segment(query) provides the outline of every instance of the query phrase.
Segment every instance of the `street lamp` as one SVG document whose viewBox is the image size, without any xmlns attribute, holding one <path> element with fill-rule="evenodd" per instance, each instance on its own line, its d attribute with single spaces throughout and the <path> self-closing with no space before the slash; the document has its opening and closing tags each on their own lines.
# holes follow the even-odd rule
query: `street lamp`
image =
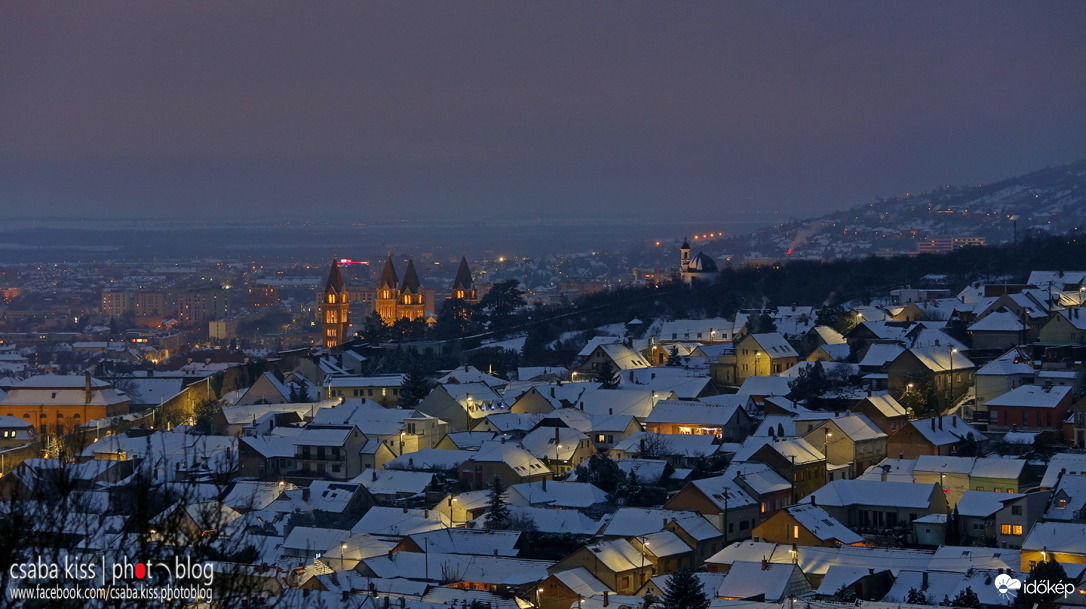
<svg viewBox="0 0 1086 609">
<path fill-rule="evenodd" d="M 828 468 L 829 463 L 828 446 L 829 439 L 833 436 L 832 432 L 827 429 L 829 428 L 824 428 L 824 454 Z"/>
<path fill-rule="evenodd" d="M 542 587 L 536 589 L 536 608 L 540 607 L 540 596 L 543 591 Z"/>
<path fill-rule="evenodd" d="M 948 407 L 948 413 L 953 406 L 954 396 L 954 354 L 958 352 L 957 347 L 951 347 L 950 352 L 950 360 L 949 367 L 950 373 Z"/>
<path fill-rule="evenodd" d="M 758 376 L 758 365 L 759 357 L 761 356 L 761 352 L 756 350 L 755 357 L 754 376 Z"/>
</svg>

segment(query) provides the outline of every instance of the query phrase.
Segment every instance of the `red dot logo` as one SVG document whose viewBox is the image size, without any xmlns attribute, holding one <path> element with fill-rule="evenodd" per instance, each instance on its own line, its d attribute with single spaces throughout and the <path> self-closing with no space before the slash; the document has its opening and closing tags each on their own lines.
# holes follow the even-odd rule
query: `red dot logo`
<svg viewBox="0 0 1086 609">
<path fill-rule="evenodd" d="M 135 567 L 135 576 L 139 579 L 144 579 L 147 574 L 147 569 L 145 563 L 138 563 Z"/>
</svg>

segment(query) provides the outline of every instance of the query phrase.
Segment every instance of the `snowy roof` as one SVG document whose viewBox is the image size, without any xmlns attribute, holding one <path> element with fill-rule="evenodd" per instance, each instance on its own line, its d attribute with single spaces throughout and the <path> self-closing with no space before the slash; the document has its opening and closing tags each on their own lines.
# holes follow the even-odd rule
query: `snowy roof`
<svg viewBox="0 0 1086 609">
<path fill-rule="evenodd" d="M 458 450 L 445 450 L 428 448 L 398 456 L 385 464 L 385 469 L 429 470 L 448 470 L 456 468 L 476 454 L 474 451 Z"/>
<path fill-rule="evenodd" d="M 905 349 L 902 345 L 896 344 L 875 343 L 869 345 L 866 349 L 862 358 L 858 363 L 861 368 L 881 368 L 898 357 Z"/>
<path fill-rule="evenodd" d="M 816 593 L 823 596 L 831 596 L 844 586 L 850 587 L 861 579 L 871 574 L 871 570 L 868 567 L 844 565 L 832 565 L 827 570 Z M 886 570 L 881 570 L 877 572 L 882 572 Z"/>
<path fill-rule="evenodd" d="M 351 528 L 352 533 L 365 533 L 407 536 L 437 529 L 448 528 L 451 524 L 448 518 L 438 510 L 428 510 L 374 506 Z"/>
<path fill-rule="evenodd" d="M 986 375 L 1001 376 L 1017 374 L 1022 375 L 1032 375 L 1035 371 L 1031 364 L 1031 357 L 1017 346 L 998 357 L 979 369 L 975 375 Z"/>
<path fill-rule="evenodd" d="M 844 336 L 831 327 L 818 325 L 813 328 L 813 330 L 825 344 L 830 345 L 847 343 Z"/>
<path fill-rule="evenodd" d="M 831 516 L 823 508 L 810 504 L 797 504 L 784 509 L 801 525 L 818 538 L 825 541 L 834 540 L 844 544 L 862 543 L 864 539 Z"/>
<path fill-rule="evenodd" d="M 620 370 L 626 370 L 636 368 L 645 368 L 649 366 L 640 353 L 620 343 L 601 344 L 596 349 L 607 355 L 614 362 L 616 367 Z"/>
<path fill-rule="evenodd" d="M 719 445 L 715 443 L 715 436 L 709 435 L 687 434 L 660 434 L 648 432 L 635 432 L 624 440 L 614 445 L 613 451 L 630 453 L 636 455 L 641 455 L 641 441 L 645 441 L 657 455 L 677 455 L 691 457 L 709 456 L 716 453 Z"/>
<path fill-rule="evenodd" d="M 782 334 L 774 332 L 775 333 L 768 333 L 752 334 L 751 336 L 755 341 L 771 359 L 775 358 L 798 357 L 798 353 L 795 350 Z"/>
<path fill-rule="evenodd" d="M 608 494 L 592 484 L 566 481 L 547 481 L 545 485 L 542 481 L 538 481 L 513 485 L 509 487 L 511 505 L 519 502 L 512 497 L 514 493 L 522 498 L 528 505 L 537 506 L 544 505 L 556 507 L 582 509 L 608 502 Z"/>
<path fill-rule="evenodd" d="M 1086 475 L 1080 474 L 1065 474 L 1061 479 L 1059 484 L 1054 491 L 1048 508 L 1044 515 L 1045 520 L 1062 521 L 1079 520 L 1082 510 L 1086 505 Z"/>
<path fill-rule="evenodd" d="M 649 415 L 657 399 L 651 389 L 619 389 L 609 390 L 592 387 L 584 390 L 577 399 L 575 407 L 592 416 L 603 415 L 627 415 L 639 418 L 643 418 Z M 660 393 L 659 398 L 667 398 L 668 394 Z"/>
<path fill-rule="evenodd" d="M 866 415 L 860 414 L 854 414 L 830 419 L 838 428 L 854 442 L 866 441 L 886 437 L 886 434 L 879 429 Z"/>
<path fill-rule="evenodd" d="M 751 435 L 761 437 L 794 437 L 796 428 L 793 416 L 787 415 L 767 415 Z"/>
<path fill-rule="evenodd" d="M 1086 524 L 1078 523 L 1054 522 L 1038 522 L 1032 528 L 1022 544 L 1022 551 L 1038 551 L 1045 549 L 1050 552 L 1070 553 L 1081 555 L 1086 554 Z"/>
<path fill-rule="evenodd" d="M 666 557 L 680 555 L 691 551 L 691 547 L 673 532 L 665 530 L 645 535 L 640 538 L 645 544 L 649 552 L 658 557 Z"/>
<path fill-rule="evenodd" d="M 854 479 L 856 480 L 835 480 L 816 490 L 803 501 L 810 501 L 812 497 L 818 505 L 843 507 L 857 505 L 928 509 L 937 485 L 933 483 L 929 484 Z"/>
<path fill-rule="evenodd" d="M 1012 390 L 986 402 L 987 407 L 999 406 L 1008 407 L 1055 408 L 1071 393 L 1072 387 L 1066 386 L 1052 386 L 1022 385 Z"/>
<path fill-rule="evenodd" d="M 824 460 L 824 455 L 808 442 L 801 438 L 776 439 L 763 437 L 748 437 L 743 444 L 743 448 L 736 453 L 734 459 L 738 461 L 750 461 L 756 451 L 767 445 L 787 459 L 795 458 L 795 464 L 805 464 Z"/>
<path fill-rule="evenodd" d="M 963 494 L 956 507 L 960 515 L 969 517 L 986 518 L 993 516 L 995 512 L 1004 507 L 1003 501 L 1024 496 L 1016 493 L 999 493 L 992 491 L 966 490 Z"/>
<path fill-rule="evenodd" d="M 549 471 L 545 464 L 531 453 L 519 445 L 513 442 L 505 442 L 496 440 L 483 443 L 478 451 L 471 452 L 467 461 L 504 463 L 521 476 L 542 475 Z"/>
<path fill-rule="evenodd" d="M 985 437 L 978 431 L 969 425 L 957 415 L 947 415 L 943 416 L 916 420 L 908 422 L 934 446 L 943 446 L 957 443 L 970 437 L 980 440 Z"/>
<path fill-rule="evenodd" d="M 509 510 L 514 516 L 529 518 L 534 522 L 538 531 L 546 533 L 566 533 L 574 535 L 594 535 L 598 533 L 602 525 L 601 521 L 594 520 L 577 510 L 570 509 L 540 508 L 511 505 Z M 484 514 L 479 520 L 480 524 L 484 524 L 488 515 Z"/>
<path fill-rule="evenodd" d="M 601 594 L 605 591 L 610 592 L 609 588 L 582 566 L 573 569 L 558 571 L 552 574 L 552 577 L 556 578 L 576 594 L 582 597 L 590 596 L 596 594 Z"/>
<path fill-rule="evenodd" d="M 968 331 L 973 332 L 1020 332 L 1025 330 L 1026 326 L 1020 321 L 1018 316 L 1013 313 L 1006 311 L 997 311 L 986 316 L 968 327 Z"/>
<path fill-rule="evenodd" d="M 315 413 L 309 426 L 326 425 L 353 425 L 357 427 L 370 437 L 396 435 L 403 430 L 405 420 L 411 418 L 417 414 L 415 410 L 405 409 L 390 409 L 370 400 L 348 400 L 343 403 L 331 408 L 322 408 Z"/>
<path fill-rule="evenodd" d="M 241 511 L 259 510 L 265 508 L 271 503 L 285 490 L 292 490 L 297 488 L 294 484 L 284 483 L 281 487 L 279 482 L 266 482 L 246 480 L 238 480 L 230 491 L 222 500 L 223 504 L 236 510 Z"/>
<path fill-rule="evenodd" d="M 434 482 L 434 474 L 430 472 L 424 472 L 389 469 L 378 470 L 372 469 L 355 477 L 350 481 L 363 485 L 372 495 L 417 494 L 422 494 Z"/>
<path fill-rule="evenodd" d="M 443 579 L 443 573 L 456 573 L 458 581 L 507 586 L 519 586 L 542 581 L 548 576 L 547 569 L 552 563 L 551 561 L 520 559 L 501 556 L 463 555 L 439 553 L 407 552 L 399 552 L 389 555 L 376 556 L 363 561 L 378 577 L 436 581 Z"/>
<path fill-rule="evenodd" d="M 791 488 L 791 483 L 782 477 L 766 464 L 758 462 L 742 462 L 733 460 L 723 474 L 727 478 L 736 481 L 746 491 L 753 493 L 755 497 Z"/>
<path fill-rule="evenodd" d="M 989 457 L 987 458 L 978 458 L 974 463 L 971 473 L 971 477 L 978 478 L 1018 479 L 1021 476 L 1027 464 L 1024 459 L 1020 459 Z"/>
<path fill-rule="evenodd" d="M 516 547 L 521 535 L 519 531 L 508 531 L 500 530 L 488 531 L 480 529 L 454 528 L 444 528 L 410 535 L 411 539 L 426 551 L 453 554 L 468 554 L 502 556 L 517 556 L 520 550 Z"/>
<path fill-rule="evenodd" d="M 950 370 L 961 371 L 975 368 L 975 364 L 965 356 L 962 350 L 952 351 L 948 348 L 940 347 L 932 347 L 928 348 L 911 348 L 907 350 L 914 355 L 924 366 L 933 372 L 949 372 Z"/>
<path fill-rule="evenodd" d="M 716 592 L 716 596 L 721 597 L 741 599 L 752 598 L 763 595 L 766 600 L 779 600 L 787 594 L 797 595 L 810 591 L 810 586 L 805 578 L 800 578 L 801 584 L 805 585 L 806 590 L 789 590 L 793 573 L 797 566 L 789 563 L 769 563 L 763 567 L 761 562 L 738 561 L 732 564 L 727 576 Z"/>
<path fill-rule="evenodd" d="M 611 571 L 617 572 L 628 571 L 639 567 L 644 559 L 642 553 L 635 548 L 632 544 L 625 539 L 614 539 L 598 542 L 584 546 L 586 550 L 593 554 L 596 559 Z"/>
<path fill-rule="evenodd" d="M 538 427 L 524 436 L 521 442 L 523 448 L 539 459 L 560 459 L 566 461 L 571 460 L 582 442 L 588 440 L 588 436 L 577 429 L 566 427 Z"/>
<path fill-rule="evenodd" d="M 749 376 L 744 381 L 737 392 L 737 395 L 752 396 L 787 396 L 791 391 L 789 384 L 792 379 L 783 377 L 773 376 Z"/>
<path fill-rule="evenodd" d="M 894 417 L 907 415 L 905 408 L 894 398 L 888 394 L 868 396 L 865 400 L 870 403 L 885 417 Z"/>
<path fill-rule="evenodd" d="M 913 474 L 916 463 L 916 459 L 893 459 L 887 458 L 877 464 L 869 466 L 868 469 L 857 479 L 880 480 L 885 473 L 888 481 L 907 482 L 912 482 L 914 478 Z"/>
<path fill-rule="evenodd" d="M 690 484 L 722 510 L 727 507 L 728 511 L 757 503 L 732 477 L 724 475 L 691 481 Z"/>
<path fill-rule="evenodd" d="M 645 508 L 623 507 L 615 511 L 601 534 L 607 536 L 630 538 L 663 530 L 671 520 L 682 521 L 704 521 L 705 525 L 712 526 L 702 515 L 693 512 L 656 508 Z M 717 530 L 716 535 L 721 535 Z"/>
<path fill-rule="evenodd" d="M 699 402 L 671 400 L 660 400 L 646 418 L 644 423 L 662 423 L 685 424 L 707 426 L 722 426 L 729 422 L 735 415 L 740 406 L 733 405 L 723 405 Z"/>
<path fill-rule="evenodd" d="M 491 387 L 498 387 L 503 386 L 508 382 L 504 380 L 485 373 L 470 365 L 452 370 L 437 380 L 438 383 L 442 385 L 453 383 L 454 384 L 481 383 Z"/>
<path fill-rule="evenodd" d="M 928 472 L 942 474 L 968 474 L 972 471 L 975 459 L 970 457 L 939 456 L 927 455 L 920 455 L 916 461 L 914 472 Z"/>
<path fill-rule="evenodd" d="M 1062 471 L 1064 475 L 1071 474 L 1086 474 L 1086 454 L 1064 453 L 1059 453 L 1054 455 L 1049 461 L 1047 468 L 1040 484 L 1040 488 L 1054 488 Z"/>
</svg>

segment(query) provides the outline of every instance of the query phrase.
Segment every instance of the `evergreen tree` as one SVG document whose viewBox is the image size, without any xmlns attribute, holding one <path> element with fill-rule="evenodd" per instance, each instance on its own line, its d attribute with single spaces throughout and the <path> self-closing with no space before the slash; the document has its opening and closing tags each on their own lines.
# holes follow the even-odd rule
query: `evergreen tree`
<svg viewBox="0 0 1086 609">
<path fill-rule="evenodd" d="M 612 459 L 606 456 L 598 455 L 593 455 L 576 468 L 577 480 L 592 484 L 604 491 L 613 494 L 624 479 L 624 473 Z"/>
<path fill-rule="evenodd" d="M 363 323 L 363 326 L 359 334 L 362 340 L 367 344 L 376 346 L 388 339 L 388 329 L 381 315 L 375 309 L 367 315 Z"/>
<path fill-rule="evenodd" d="M 666 589 L 662 604 L 662 609 L 702 609 L 707 606 L 709 600 L 704 591 L 702 583 L 689 568 L 684 567 L 675 571 L 669 576 L 665 585 Z"/>
<path fill-rule="evenodd" d="M 414 366 L 410 370 L 404 377 L 400 390 L 400 395 L 398 401 L 398 405 L 402 408 L 413 408 L 419 404 L 430 392 L 433 388 L 434 384 L 431 380 L 419 366 Z"/>
<path fill-rule="evenodd" d="M 600 383 L 602 389 L 615 389 L 619 386 L 620 380 L 620 373 L 609 360 L 601 363 L 596 372 L 593 378 L 594 381 Z"/>
<path fill-rule="evenodd" d="M 906 602 L 907 604 L 922 605 L 933 604 L 932 600 L 922 589 L 916 588 L 910 588 L 907 594 Z"/>
<path fill-rule="evenodd" d="M 947 518 L 944 545 L 952 546 L 959 545 L 961 541 L 960 520 L 960 516 L 956 505 Z"/>
<path fill-rule="evenodd" d="M 510 528 L 513 523 L 513 517 L 508 505 L 503 495 L 505 488 L 498 476 L 495 476 L 489 488 L 489 505 L 484 529 L 489 530 L 505 530 Z"/>
<path fill-rule="evenodd" d="M 815 362 L 800 369 L 798 374 L 789 384 L 790 391 L 787 397 L 793 401 L 805 400 L 809 402 L 819 397 L 831 387 L 821 363 Z"/>
<path fill-rule="evenodd" d="M 981 605 L 978 595 L 973 591 L 971 587 L 968 587 L 952 599 L 948 599 L 948 606 L 961 607 L 973 609 L 979 609 Z"/>
<path fill-rule="evenodd" d="M 1056 599 L 1059 595 L 1053 592 L 1042 594 L 1030 594 L 1025 592 L 1028 583 L 1045 581 L 1052 584 L 1063 583 L 1074 585 L 1074 581 L 1068 577 L 1063 567 L 1056 560 L 1038 562 L 1031 571 L 1029 577 L 1025 580 L 1015 599 L 1015 605 L 1019 607 L 1032 607 L 1036 604 L 1049 602 Z"/>
<path fill-rule="evenodd" d="M 853 587 L 848 584 L 842 584 L 835 592 L 832 597 L 833 601 L 852 604 L 857 600 L 857 595 Z"/>
<path fill-rule="evenodd" d="M 670 349 L 668 355 L 667 366 L 674 367 L 678 367 L 682 365 L 677 346 L 673 345 Z"/>
</svg>

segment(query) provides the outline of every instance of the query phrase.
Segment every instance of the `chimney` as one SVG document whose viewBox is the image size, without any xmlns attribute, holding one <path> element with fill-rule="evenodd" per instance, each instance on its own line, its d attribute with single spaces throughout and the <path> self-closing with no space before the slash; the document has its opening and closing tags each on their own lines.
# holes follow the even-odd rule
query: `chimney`
<svg viewBox="0 0 1086 609">
<path fill-rule="evenodd" d="M 764 556 L 761 561 L 761 570 L 768 570 L 768 562 L 767 560 Z"/>
<path fill-rule="evenodd" d="M 402 596 L 401 596 L 399 600 L 400 600 L 400 605 L 401 609 L 405 609 L 406 605 L 406 598 Z"/>
<path fill-rule="evenodd" d="M 541 482 L 541 487 L 542 491 L 546 492 L 547 490 L 547 479 L 544 475 Z"/>
<path fill-rule="evenodd" d="M 555 398 L 555 389 L 556 388 L 552 387 L 550 389 L 550 394 L 552 398 Z"/>
<path fill-rule="evenodd" d="M 952 426 L 952 427 L 956 427 L 956 423 L 957 417 L 955 416 L 951 418 Z"/>
<path fill-rule="evenodd" d="M 428 509 L 424 509 L 424 519 L 428 519 L 428 513 L 429 513 Z"/>
<path fill-rule="evenodd" d="M 609 604 L 609 592 L 605 590 L 603 592 L 603 607 L 607 607 Z"/>
<path fill-rule="evenodd" d="M 345 604 L 348 600 L 350 592 L 346 590 L 343 590 L 341 594 L 341 602 Z"/>
<path fill-rule="evenodd" d="M 89 371 L 84 374 L 85 378 L 84 391 L 85 404 L 89 405 L 91 401 L 92 397 L 92 390 L 91 375 Z"/>
<path fill-rule="evenodd" d="M 815 495 L 813 493 L 810 497 L 812 506 L 817 506 L 817 500 Z"/>
<path fill-rule="evenodd" d="M 942 430 L 943 428 L 943 417 L 941 416 L 938 417 L 938 426 L 939 430 Z"/>
<path fill-rule="evenodd" d="M 306 488 L 302 489 L 302 500 L 308 502 L 310 497 L 310 490 L 307 486 Z"/>
<path fill-rule="evenodd" d="M 935 418 L 933 418 L 929 421 L 931 421 L 931 427 L 932 431 L 935 431 L 936 429 L 936 423 Z"/>
<path fill-rule="evenodd" d="M 390 596 L 386 595 L 383 599 L 383 608 L 385 609 L 389 609 L 390 603 Z"/>
<path fill-rule="evenodd" d="M 377 474 L 376 469 L 374 469 L 372 470 L 371 481 L 376 482 L 377 480 Z"/>
<path fill-rule="evenodd" d="M 406 514 L 408 513 L 408 509 L 405 505 L 402 509 L 402 513 Z"/>
</svg>

